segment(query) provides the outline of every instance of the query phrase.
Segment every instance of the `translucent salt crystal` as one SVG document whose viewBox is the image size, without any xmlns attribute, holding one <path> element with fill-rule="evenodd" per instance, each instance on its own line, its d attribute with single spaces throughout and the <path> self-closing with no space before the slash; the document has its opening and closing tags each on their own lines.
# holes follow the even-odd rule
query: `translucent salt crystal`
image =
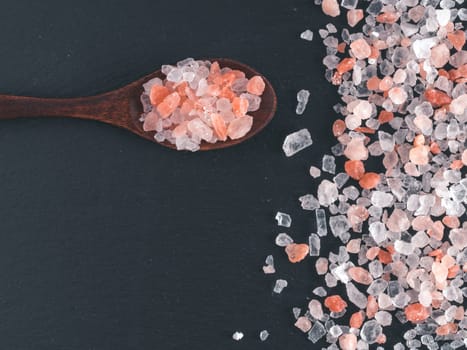
<svg viewBox="0 0 467 350">
<path fill-rule="evenodd" d="M 318 320 L 322 320 L 324 315 L 321 303 L 318 300 L 314 299 L 313 299 L 309 302 L 308 307 L 309 311 L 311 316 L 315 319 Z"/>
<path fill-rule="evenodd" d="M 463 8 L 461 8 L 460 10 L 459 8 L 458 15 L 459 19 L 463 21 L 467 21 L 467 9 Z"/>
<path fill-rule="evenodd" d="M 182 70 L 178 69 L 172 69 L 168 75 L 167 73 L 167 80 L 171 82 L 177 83 L 181 82 L 183 77 L 183 73 Z"/>
<path fill-rule="evenodd" d="M 329 226 L 334 236 L 339 237 L 350 229 L 350 225 L 346 216 L 342 215 L 337 215 L 339 216 L 334 216 L 330 217 L 329 222 Z"/>
<path fill-rule="evenodd" d="M 384 224 L 380 222 L 374 222 L 369 225 L 370 236 L 374 239 L 374 241 L 378 244 L 379 244 L 386 240 L 387 236 L 387 232 L 386 228 Z"/>
<path fill-rule="evenodd" d="M 314 178 L 317 178 L 321 176 L 321 170 L 318 168 L 314 166 L 311 166 L 309 170 L 310 175 Z"/>
<path fill-rule="evenodd" d="M 313 32 L 310 30 L 308 29 L 306 30 L 300 34 L 300 38 L 308 41 L 312 41 L 313 39 Z"/>
<path fill-rule="evenodd" d="M 325 297 L 327 294 L 326 290 L 322 287 L 318 287 L 313 290 L 313 294 L 314 294 L 321 297 Z"/>
<path fill-rule="evenodd" d="M 310 133 L 307 129 L 302 129 L 298 131 L 288 135 L 285 139 L 282 147 L 284 152 L 287 157 L 289 157 L 308 147 L 312 145 L 313 141 L 312 141 Z"/>
<path fill-rule="evenodd" d="M 265 260 L 265 266 L 263 266 L 263 272 L 266 274 L 271 274 L 275 273 L 274 263 L 274 259 L 272 255 L 268 255 Z"/>
<path fill-rule="evenodd" d="M 365 322 L 361 330 L 360 335 L 362 339 L 363 340 L 369 344 L 371 344 L 375 343 L 377 339 L 382 333 L 382 327 L 375 320 L 371 320 L 366 322 Z"/>
<path fill-rule="evenodd" d="M 380 191 L 374 191 L 371 196 L 371 202 L 374 206 L 382 208 L 387 207 L 389 207 L 392 203 L 394 199 L 393 195 Z"/>
<path fill-rule="evenodd" d="M 322 237 L 327 235 L 328 231 L 327 230 L 326 215 L 325 210 L 320 208 L 315 211 L 316 221 L 317 230 L 317 234 Z"/>
<path fill-rule="evenodd" d="M 349 283 L 346 283 L 346 291 L 350 302 L 351 302 L 359 308 L 362 309 L 366 308 L 367 304 L 367 298 L 363 293 L 359 291 L 355 285 L 351 282 L 347 282 Z"/>
<path fill-rule="evenodd" d="M 297 307 L 293 307 L 295 308 L 292 308 L 292 312 L 296 320 L 297 319 L 298 319 L 301 313 L 301 309 Z"/>
<path fill-rule="evenodd" d="M 389 312 L 385 311 L 378 311 L 375 316 L 375 319 L 382 327 L 391 325 L 392 321 L 392 316 Z"/>
<path fill-rule="evenodd" d="M 437 20 L 439 25 L 442 26 L 443 26 L 447 25 L 450 19 L 451 15 L 451 11 L 448 9 L 444 9 L 440 10 L 436 10 L 436 20 Z"/>
<path fill-rule="evenodd" d="M 336 325 L 335 325 L 329 328 L 329 334 L 335 338 L 339 337 L 343 332 L 340 326 Z"/>
<path fill-rule="evenodd" d="M 296 109 L 296 114 L 301 115 L 303 114 L 305 110 L 309 100 L 310 92 L 307 90 L 301 89 L 297 94 L 297 99 L 298 103 Z"/>
<path fill-rule="evenodd" d="M 259 337 L 261 341 L 266 341 L 269 336 L 269 332 L 267 330 L 263 330 L 259 333 Z"/>
<path fill-rule="evenodd" d="M 288 286 L 288 282 L 287 281 L 282 279 L 277 279 L 274 287 L 273 290 L 274 293 L 280 294 L 283 290 L 285 288 Z"/>
<path fill-rule="evenodd" d="M 285 233 L 281 233 L 279 234 L 278 234 L 275 240 L 275 244 L 278 246 L 282 247 L 286 247 L 288 245 L 293 243 L 294 242 L 292 238 L 288 235 Z"/>
<path fill-rule="evenodd" d="M 161 86 L 163 83 L 161 79 L 156 77 L 146 82 L 143 86 L 145 93 L 149 95 L 150 92 L 152 87 L 155 85 Z"/>
<path fill-rule="evenodd" d="M 309 236 L 309 252 L 310 256 L 319 256 L 320 254 L 320 238 L 316 233 L 315 235 L 314 233 Z"/>
<path fill-rule="evenodd" d="M 233 332 L 232 339 L 236 341 L 240 341 L 244 336 L 245 335 L 241 332 L 236 331 L 234 334 Z"/>
<path fill-rule="evenodd" d="M 307 210 L 314 210 L 319 208 L 320 206 L 319 202 L 313 195 L 309 194 L 299 197 L 299 200 L 301 204 L 302 209 Z"/>
<path fill-rule="evenodd" d="M 356 106 L 354 107 L 353 112 L 355 116 L 361 119 L 367 119 L 371 117 L 373 109 L 372 104 L 365 100 L 360 100 Z"/>
<path fill-rule="evenodd" d="M 328 261 L 326 258 L 322 257 L 321 257 L 319 258 L 318 258 L 315 264 L 316 271 L 318 275 L 323 275 L 327 272 L 328 268 Z"/>
<path fill-rule="evenodd" d="M 431 48 L 435 46 L 437 43 L 437 39 L 433 37 L 431 38 L 427 38 L 415 40 L 412 45 L 412 48 L 416 57 L 419 59 L 427 59 L 430 57 L 431 53 Z"/>
<path fill-rule="evenodd" d="M 253 112 L 257 111 L 260 107 L 262 99 L 259 96 L 248 93 L 244 93 L 240 95 L 240 97 L 245 99 L 248 100 L 248 112 Z"/>
<path fill-rule="evenodd" d="M 308 338 L 312 343 L 316 343 L 317 342 L 326 334 L 326 330 L 324 326 L 318 321 L 316 321 L 311 329 L 308 334 Z"/>
<path fill-rule="evenodd" d="M 341 6 L 347 9 L 355 9 L 357 7 L 358 1 L 359 0 L 342 0 L 341 2 Z"/>
<path fill-rule="evenodd" d="M 292 220 L 289 214 L 284 213 L 280 212 L 277 212 L 275 218 L 276 221 L 279 226 L 288 227 L 290 227 L 292 222 Z"/>
<path fill-rule="evenodd" d="M 320 204 L 324 206 L 328 206 L 335 202 L 338 198 L 338 190 L 336 184 L 326 179 L 322 181 L 318 187 L 318 199 Z"/>
<path fill-rule="evenodd" d="M 382 150 L 386 152 L 392 152 L 394 149 L 395 145 L 394 136 L 390 134 L 379 130 L 378 134 L 379 142 Z"/>
<path fill-rule="evenodd" d="M 334 174 L 335 174 L 336 167 L 335 158 L 332 156 L 328 155 L 324 155 L 323 159 L 322 160 L 322 170 L 329 173 Z"/>
</svg>

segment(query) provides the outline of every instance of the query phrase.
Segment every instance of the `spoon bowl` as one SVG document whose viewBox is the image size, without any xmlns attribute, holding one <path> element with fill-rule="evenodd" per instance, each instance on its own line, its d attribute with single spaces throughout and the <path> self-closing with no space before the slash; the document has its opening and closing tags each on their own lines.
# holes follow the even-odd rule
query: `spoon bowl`
<svg viewBox="0 0 467 350">
<path fill-rule="evenodd" d="M 39 98 L 7 95 L 0 95 L 0 119 L 8 119 L 24 117 L 66 117 L 95 120 L 124 128 L 148 140 L 176 150 L 176 146 L 167 141 L 160 143 L 155 140 L 153 132 L 143 131 L 143 123 L 139 120 L 144 110 L 140 99 L 143 92 L 143 84 L 154 78 L 165 78 L 164 74 L 159 70 L 116 90 L 93 96 L 67 99 Z M 238 144 L 252 137 L 262 130 L 271 120 L 276 112 L 277 104 L 277 98 L 271 83 L 262 75 L 249 66 L 231 59 L 210 59 L 210 61 L 218 61 L 221 67 L 227 67 L 243 71 L 248 79 L 258 74 L 265 81 L 265 88 L 259 110 L 249 113 L 253 118 L 252 129 L 243 137 L 235 140 L 219 141 L 215 143 L 202 142 L 199 149 L 204 151 L 225 148 Z"/>
</svg>

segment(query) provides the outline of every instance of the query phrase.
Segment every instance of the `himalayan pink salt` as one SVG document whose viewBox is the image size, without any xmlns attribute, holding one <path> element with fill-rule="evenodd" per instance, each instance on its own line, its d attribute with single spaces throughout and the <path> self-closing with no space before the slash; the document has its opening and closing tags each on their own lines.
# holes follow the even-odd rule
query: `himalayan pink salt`
<svg viewBox="0 0 467 350">
<path fill-rule="evenodd" d="M 340 8 L 338 3 L 337 0 L 323 0 L 321 6 L 322 4 L 322 9 L 325 14 L 332 17 L 336 17 L 340 15 Z"/>
<path fill-rule="evenodd" d="M 312 325 L 311 321 L 306 317 L 304 316 L 302 316 L 298 318 L 294 325 L 303 332 L 305 333 L 309 331 L 311 329 Z"/>
<path fill-rule="evenodd" d="M 352 178 L 356 180 L 360 180 L 364 174 L 365 170 L 363 162 L 359 160 L 349 160 L 345 162 L 344 167 L 345 170 L 348 175 Z"/>
<path fill-rule="evenodd" d="M 390 89 L 388 94 L 390 99 L 392 100 L 392 102 L 398 105 L 402 104 L 407 100 L 408 96 L 407 92 L 403 89 L 399 87 L 395 87 L 391 89 Z"/>
<path fill-rule="evenodd" d="M 447 34 L 447 37 L 453 46 L 457 51 L 461 51 L 466 42 L 466 35 L 464 31 L 462 30 L 457 30 L 457 31 L 450 33 Z"/>
<path fill-rule="evenodd" d="M 340 312 L 344 310 L 347 306 L 347 303 L 338 295 L 332 295 L 334 296 L 329 296 L 325 299 L 324 304 L 330 311 L 335 312 Z"/>
<path fill-rule="evenodd" d="M 351 160 L 366 160 L 368 157 L 368 150 L 365 146 L 364 144 L 364 140 L 359 138 L 353 138 L 347 145 L 345 149 L 344 153 L 347 158 Z"/>
<path fill-rule="evenodd" d="M 347 211 L 347 217 L 348 221 L 352 227 L 356 227 L 367 220 L 369 216 L 369 213 L 367 209 L 363 206 L 355 205 L 351 205 Z"/>
<path fill-rule="evenodd" d="M 319 258 L 318 258 L 315 264 L 315 268 L 318 275 L 325 275 L 328 270 L 328 260 L 325 258 L 321 257 Z"/>
<path fill-rule="evenodd" d="M 290 262 L 295 263 L 302 261 L 308 254 L 309 252 L 309 248 L 308 244 L 297 244 L 293 243 L 291 244 L 290 244 L 285 247 L 285 251 L 287 255 Z"/>
<path fill-rule="evenodd" d="M 450 97 L 445 93 L 439 90 L 433 89 L 427 89 L 424 94 L 425 99 L 429 102 L 435 107 L 438 107 L 444 105 L 450 104 L 452 100 L 452 98 Z"/>
<path fill-rule="evenodd" d="M 358 283 L 366 285 L 370 285 L 373 281 L 373 279 L 368 271 L 361 267 L 352 267 L 347 270 L 347 272 L 351 279 Z"/>
<path fill-rule="evenodd" d="M 348 334 L 344 334 L 339 337 L 339 345 L 341 350 L 356 350 L 357 348 L 357 337 L 352 333 L 346 333 Z"/>
<path fill-rule="evenodd" d="M 215 143 L 242 138 L 251 130 L 253 123 L 253 117 L 249 116 L 246 112 L 258 110 L 261 102 L 261 97 L 265 88 L 265 83 L 262 77 L 254 76 L 249 79 L 245 77 L 244 72 L 226 67 L 221 68 L 218 62 L 198 61 L 187 59 L 180 62 L 175 66 L 163 66 L 162 70 L 166 76 L 164 80 L 157 78 L 153 79 L 144 84 L 144 91 L 141 97 L 144 111 L 141 117 L 143 131 L 155 132 L 154 138 L 159 142 L 168 142 L 175 145 L 177 149 L 195 151 L 199 149 L 201 142 Z"/>
<path fill-rule="evenodd" d="M 350 47 L 353 54 L 357 59 L 362 60 L 366 59 L 367 58 L 371 55 L 371 48 L 370 46 L 365 39 L 357 39 L 350 44 Z"/>
<path fill-rule="evenodd" d="M 467 150 L 464 150 L 462 154 L 462 159 L 461 159 L 463 164 L 466 165 L 467 165 Z"/>
<path fill-rule="evenodd" d="M 438 68 L 443 67 L 449 62 L 450 54 L 450 52 L 447 46 L 443 43 L 436 46 L 431 49 L 431 53 L 430 60 L 434 67 Z"/>
<path fill-rule="evenodd" d="M 363 312 L 364 311 L 357 311 L 351 315 L 349 323 L 350 327 L 357 329 L 358 329 L 362 326 L 365 316 Z"/>
<path fill-rule="evenodd" d="M 427 146 L 416 146 L 411 149 L 409 153 L 409 157 L 412 163 L 416 164 L 417 165 L 423 165 L 428 164 L 429 160 L 429 154 L 430 148 Z"/>
<path fill-rule="evenodd" d="M 352 27 L 356 26 L 363 18 L 364 16 L 363 10 L 361 9 L 349 9 L 347 13 L 347 18 L 348 24 Z"/>
<path fill-rule="evenodd" d="M 363 175 L 359 181 L 359 185 L 364 189 L 372 189 L 376 187 L 379 184 L 380 180 L 380 175 L 376 173 L 370 172 L 369 172 L 364 175 Z"/>
<path fill-rule="evenodd" d="M 411 225 L 411 223 L 408 218 L 406 213 L 403 210 L 396 208 L 392 213 L 388 219 L 386 223 L 386 225 L 390 231 L 395 232 L 402 232 L 408 230 Z"/>
<path fill-rule="evenodd" d="M 407 306 L 404 311 L 408 321 L 410 321 L 414 323 L 419 323 L 419 322 L 423 321 L 429 317 L 429 313 L 426 307 L 418 303 L 414 303 Z"/>
</svg>

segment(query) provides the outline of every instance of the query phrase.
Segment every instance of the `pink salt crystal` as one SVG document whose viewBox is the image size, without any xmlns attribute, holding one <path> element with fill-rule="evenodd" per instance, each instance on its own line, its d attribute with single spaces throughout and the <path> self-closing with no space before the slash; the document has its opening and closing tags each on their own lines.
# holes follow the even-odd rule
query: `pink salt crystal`
<svg viewBox="0 0 467 350">
<path fill-rule="evenodd" d="M 347 145 L 345 149 L 344 154 L 348 159 L 353 160 L 364 160 L 368 159 L 368 149 L 365 147 L 363 139 L 357 138 L 353 138 Z"/>
<path fill-rule="evenodd" d="M 371 55 L 371 48 L 369 44 L 367 43 L 365 39 L 361 38 L 354 41 L 350 44 L 350 48 L 353 54 L 357 59 L 362 60 L 366 59 L 367 58 Z"/>
<path fill-rule="evenodd" d="M 355 254 L 359 253 L 361 248 L 361 239 L 352 239 L 347 243 L 346 248 L 347 252 Z"/>
<path fill-rule="evenodd" d="M 352 333 L 346 333 L 348 334 L 344 334 L 339 337 L 339 345 L 341 350 L 356 350 L 357 348 L 357 337 Z"/>
<path fill-rule="evenodd" d="M 407 100 L 408 96 L 407 92 L 401 88 L 399 87 L 392 87 L 394 88 L 390 89 L 388 95 L 392 102 L 398 105 L 402 104 L 403 103 Z"/>
<path fill-rule="evenodd" d="M 425 231 L 429 229 L 433 226 L 433 222 L 431 218 L 429 216 L 425 216 L 421 215 L 423 216 L 418 216 L 413 219 L 411 225 L 412 223 L 412 228 L 416 231 Z"/>
<path fill-rule="evenodd" d="M 368 210 L 365 207 L 356 205 L 351 205 L 353 206 L 350 206 L 347 212 L 347 217 L 349 222 L 352 227 L 354 227 L 363 222 L 366 221 L 369 216 Z"/>
<path fill-rule="evenodd" d="M 465 165 L 467 165 L 467 149 L 463 151 L 462 156 L 462 163 Z"/>
<path fill-rule="evenodd" d="M 311 321 L 306 317 L 304 316 L 302 316 L 298 318 L 294 325 L 304 333 L 308 332 L 311 329 L 312 325 Z"/>
<path fill-rule="evenodd" d="M 238 139 L 246 135 L 251 129 L 253 123 L 253 119 L 251 116 L 245 115 L 245 116 L 234 119 L 229 125 L 227 131 L 227 135 L 232 139 Z"/>
<path fill-rule="evenodd" d="M 430 59 L 432 64 L 437 68 L 440 68 L 445 66 L 449 61 L 450 56 L 450 52 L 446 44 L 443 43 L 436 46 L 431 49 L 431 55 Z"/>
<path fill-rule="evenodd" d="M 322 9 L 325 14 L 332 17 L 336 17 L 340 15 L 340 8 L 338 3 L 337 0 L 323 0 L 322 3 Z"/>
<path fill-rule="evenodd" d="M 409 153 L 409 157 L 412 163 L 416 164 L 417 165 L 424 165 L 428 164 L 429 160 L 429 154 L 430 148 L 427 146 L 418 146 L 412 148 Z"/>
<path fill-rule="evenodd" d="M 363 10 L 361 9 L 352 9 L 347 11 L 347 18 L 348 24 L 352 27 L 353 27 L 364 18 Z"/>
<path fill-rule="evenodd" d="M 152 111 L 145 116 L 143 126 L 143 130 L 146 131 L 152 131 L 156 130 L 159 117 L 157 113 L 158 112 Z"/>
<path fill-rule="evenodd" d="M 388 219 L 386 223 L 386 225 L 390 231 L 398 233 L 405 231 L 409 229 L 411 224 L 409 219 L 408 219 L 407 215 L 403 210 L 396 208 Z"/>
<path fill-rule="evenodd" d="M 361 267 L 352 267 L 347 270 L 348 275 L 356 282 L 361 284 L 368 285 L 372 283 L 373 279 L 369 272 L 365 269 Z"/>
<path fill-rule="evenodd" d="M 383 91 L 386 91 L 390 89 L 393 85 L 393 79 L 390 77 L 386 76 L 380 81 L 379 85 L 379 89 Z"/>
<path fill-rule="evenodd" d="M 188 128 L 187 130 L 188 121 L 184 121 L 178 125 L 173 129 L 172 133 L 172 137 L 177 138 L 181 137 L 185 135 L 186 135 Z"/>
</svg>

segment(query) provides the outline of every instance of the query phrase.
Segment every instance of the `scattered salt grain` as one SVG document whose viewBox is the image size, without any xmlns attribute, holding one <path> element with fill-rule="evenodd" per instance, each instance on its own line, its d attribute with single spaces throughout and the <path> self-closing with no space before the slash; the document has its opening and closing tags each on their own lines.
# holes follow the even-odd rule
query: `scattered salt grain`
<svg viewBox="0 0 467 350">
<path fill-rule="evenodd" d="M 278 234 L 275 240 L 275 244 L 278 246 L 283 247 L 289 246 L 288 245 L 293 243 L 293 239 L 288 235 L 285 233 L 282 233 Z"/>
<path fill-rule="evenodd" d="M 287 157 L 289 157 L 308 147 L 312 145 L 313 141 L 312 141 L 310 133 L 307 129 L 302 129 L 298 131 L 288 135 L 285 139 L 282 147 L 284 152 Z"/>
<path fill-rule="evenodd" d="M 278 226 L 289 227 L 291 226 L 292 220 L 289 214 L 284 213 L 280 212 L 277 212 L 275 219 L 277 222 Z"/>
<path fill-rule="evenodd" d="M 298 115 L 302 115 L 304 112 L 308 103 L 310 95 L 310 92 L 307 90 L 301 89 L 297 94 L 297 101 L 296 114 Z"/>
<path fill-rule="evenodd" d="M 285 288 L 288 286 L 288 282 L 287 281 L 282 279 L 277 279 L 273 289 L 274 294 L 275 293 L 280 294 L 283 290 Z"/>
<path fill-rule="evenodd" d="M 234 334 L 233 332 L 232 339 L 236 341 L 240 341 L 244 336 L 245 335 L 241 332 L 236 331 Z"/>
<path fill-rule="evenodd" d="M 310 30 L 308 29 L 306 30 L 300 34 L 300 38 L 308 41 L 312 41 L 313 39 L 313 32 Z"/>
<path fill-rule="evenodd" d="M 269 332 L 267 330 L 263 330 L 259 333 L 259 337 L 261 341 L 266 341 L 269 336 Z"/>
</svg>

